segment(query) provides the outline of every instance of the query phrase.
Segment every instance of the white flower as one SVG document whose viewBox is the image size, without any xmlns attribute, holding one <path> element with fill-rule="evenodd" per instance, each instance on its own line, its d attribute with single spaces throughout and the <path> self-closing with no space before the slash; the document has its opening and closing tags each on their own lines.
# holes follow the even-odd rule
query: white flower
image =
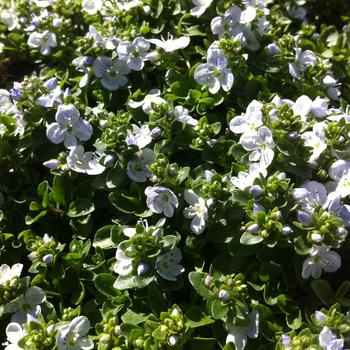
<svg viewBox="0 0 350 350">
<path fill-rule="evenodd" d="M 105 166 L 99 163 L 99 159 L 97 155 L 93 152 L 84 152 L 84 146 L 78 145 L 71 149 L 69 154 L 67 158 L 67 164 L 69 168 L 76 172 L 83 173 L 90 175 L 96 175 L 100 174 L 105 170 Z"/>
<path fill-rule="evenodd" d="M 328 112 L 328 104 L 326 100 L 318 96 L 312 103 L 311 108 L 311 110 L 312 114 L 316 117 L 322 117 L 327 116 Z"/>
<path fill-rule="evenodd" d="M 302 134 L 301 137 L 304 141 L 305 148 L 306 147 L 311 147 L 312 149 L 312 154 L 310 157 L 310 161 L 316 161 L 322 153 L 327 147 L 327 141 L 325 133 L 326 125 L 323 121 L 319 123 L 315 123 L 312 131 L 309 131 Z"/>
<path fill-rule="evenodd" d="M 153 212 L 158 214 L 163 213 L 167 217 L 172 217 L 174 213 L 174 208 L 177 208 L 179 204 L 178 198 L 176 196 L 171 190 L 161 186 L 155 186 L 153 187 L 149 186 L 145 189 L 145 193 L 147 197 L 146 202 L 149 209 Z"/>
<path fill-rule="evenodd" d="M 293 197 L 296 200 L 301 204 L 303 209 L 309 213 L 312 213 L 318 205 L 324 206 L 325 203 L 327 203 L 327 192 L 325 187 L 320 183 L 316 181 L 308 181 L 303 184 L 301 188 L 296 188 L 292 191 Z"/>
<path fill-rule="evenodd" d="M 338 253 L 330 250 L 331 247 L 324 245 L 317 247 L 318 246 L 313 246 L 310 251 L 310 256 L 304 262 L 302 268 L 302 276 L 305 280 L 311 276 L 315 279 L 319 279 L 322 273 L 322 270 L 326 272 L 334 272 L 340 268 L 341 264 L 341 259 Z"/>
<path fill-rule="evenodd" d="M 19 23 L 19 20 L 17 14 L 12 10 L 8 10 L 2 9 L 1 12 L 0 21 L 5 24 L 8 28 L 9 31 L 11 31 L 18 27 Z"/>
<path fill-rule="evenodd" d="M 295 101 L 295 102 L 292 108 L 293 110 L 294 115 L 301 116 L 303 121 L 304 119 L 305 121 L 306 116 L 310 113 L 311 109 L 312 100 L 307 96 L 305 95 L 301 96 Z"/>
<path fill-rule="evenodd" d="M 135 101 L 131 99 L 129 100 L 128 105 L 132 108 L 137 108 L 141 106 L 144 112 L 149 115 L 149 114 L 154 113 L 154 111 L 152 107 L 152 104 L 156 104 L 156 105 L 164 103 L 166 103 L 166 101 L 162 98 L 159 96 L 161 95 L 160 90 L 156 89 L 151 89 L 144 99 L 140 101 Z"/>
<path fill-rule="evenodd" d="M 140 4 L 140 0 L 120 0 L 122 1 L 117 1 L 116 4 L 119 10 L 129 11 L 130 9 L 135 7 L 139 5 Z"/>
<path fill-rule="evenodd" d="M 133 42 L 125 41 L 121 41 L 117 48 L 117 52 L 120 59 L 126 62 L 127 66 L 131 69 L 137 71 L 141 71 L 144 66 L 144 62 L 146 54 L 150 47 L 149 42 L 145 38 L 141 37 L 136 37 Z"/>
<path fill-rule="evenodd" d="M 326 326 L 324 326 L 318 337 L 320 345 L 321 346 L 323 350 L 343 350 L 344 340 L 342 339 L 337 339 L 337 336 Z"/>
<path fill-rule="evenodd" d="M 311 67 L 315 66 L 317 62 L 317 58 L 314 52 L 310 50 L 307 50 L 303 51 L 299 48 L 295 48 L 295 63 L 293 63 L 289 64 L 289 71 L 292 76 L 297 79 L 301 79 L 301 73 L 306 70 L 306 68 L 310 66 Z"/>
<path fill-rule="evenodd" d="M 202 85 L 206 85 L 209 87 L 209 91 L 213 94 L 216 94 L 220 90 L 220 86 L 226 92 L 232 88 L 234 79 L 233 75 L 231 71 L 227 66 L 227 60 L 225 56 L 223 51 L 215 48 L 213 49 L 209 49 L 208 52 L 207 63 L 199 65 L 194 73 L 194 78 L 198 84 Z"/>
<path fill-rule="evenodd" d="M 57 86 L 47 94 L 40 96 L 37 100 L 37 104 L 43 107 L 49 108 L 60 104 L 62 102 L 61 98 L 62 92 L 61 88 L 58 86 Z"/>
<path fill-rule="evenodd" d="M 46 132 L 48 139 L 52 142 L 56 144 L 63 142 L 66 148 L 70 148 L 74 147 L 78 144 L 78 140 L 86 141 L 89 140 L 92 134 L 92 128 L 88 121 L 84 120 L 80 118 L 80 114 L 76 107 L 71 104 L 66 105 L 60 105 L 57 110 L 55 118 L 57 122 L 50 124 L 47 128 Z"/>
<path fill-rule="evenodd" d="M 0 286 L 4 284 L 6 282 L 10 280 L 15 276 L 20 277 L 21 272 L 23 268 L 23 264 L 22 264 L 16 263 L 18 264 L 15 264 L 11 267 L 6 264 L 2 264 L 0 267 Z"/>
<path fill-rule="evenodd" d="M 27 334 L 20 324 L 16 323 L 17 322 L 12 322 L 7 325 L 6 330 L 7 342 L 11 343 L 7 345 L 4 349 L 5 350 L 22 350 L 22 348 L 18 346 L 18 342 Z"/>
<path fill-rule="evenodd" d="M 188 219 L 192 219 L 191 224 L 191 230 L 197 235 L 203 232 L 205 228 L 205 222 L 208 218 L 208 212 L 205 201 L 202 197 L 197 196 L 192 190 L 185 189 L 184 195 L 186 202 L 191 205 L 185 208 L 183 212 L 184 216 Z"/>
<path fill-rule="evenodd" d="M 248 326 L 236 326 L 233 324 L 225 323 L 224 326 L 225 330 L 229 332 L 226 338 L 226 344 L 232 342 L 235 346 L 235 350 L 243 350 L 247 343 L 247 337 L 252 338 L 257 338 L 259 330 L 259 314 L 257 311 L 253 311 L 247 316 L 250 322 Z"/>
<path fill-rule="evenodd" d="M 211 4 L 213 0 L 192 0 L 192 3 L 196 6 L 190 9 L 190 14 L 193 16 L 200 17 L 207 9 Z"/>
<path fill-rule="evenodd" d="M 90 326 L 90 322 L 87 317 L 83 316 L 78 316 L 73 319 L 70 323 L 61 327 L 57 336 L 57 346 L 58 350 L 86 350 L 93 349 L 94 345 L 93 341 L 86 336 L 89 330 Z"/>
<path fill-rule="evenodd" d="M 197 125 L 198 121 L 189 115 L 189 113 L 188 109 L 187 109 L 182 106 L 176 106 L 174 109 L 173 113 L 175 117 L 175 120 L 177 120 L 183 123 L 184 124 L 189 124 L 194 126 Z"/>
<path fill-rule="evenodd" d="M 46 300 L 45 292 L 39 287 L 34 286 L 27 289 L 24 294 L 22 294 L 16 299 L 12 301 L 5 305 L 5 312 L 12 313 L 11 321 L 16 322 L 22 324 L 27 322 L 27 314 L 35 317 L 38 316 L 41 311 L 40 305 Z"/>
<path fill-rule="evenodd" d="M 255 179 L 260 177 L 261 176 L 265 177 L 267 176 L 267 172 L 266 168 L 261 168 L 260 164 L 258 163 L 253 163 L 250 165 L 249 172 L 242 172 L 244 171 L 239 172 L 237 177 L 232 177 L 231 181 L 233 185 L 240 189 L 242 191 L 244 191 L 247 187 L 251 187 L 254 183 Z"/>
<path fill-rule="evenodd" d="M 28 39 L 28 46 L 31 48 L 35 48 L 40 49 L 41 54 L 45 55 L 49 55 L 51 51 L 51 47 L 52 48 L 57 46 L 56 34 L 48 31 L 44 31 L 43 33 L 35 32 L 31 33 Z"/>
<path fill-rule="evenodd" d="M 262 116 L 262 111 L 263 105 L 259 102 L 254 100 L 247 106 L 246 113 L 236 117 L 231 120 L 229 124 L 230 129 L 233 133 L 240 134 L 244 134 L 255 133 L 258 128 L 263 125 Z"/>
<path fill-rule="evenodd" d="M 84 0 L 82 3 L 82 9 L 90 15 L 94 15 L 95 14 L 102 9 L 103 4 L 102 0 Z"/>
<path fill-rule="evenodd" d="M 258 129 L 257 134 L 243 134 L 240 139 L 240 143 L 244 149 L 248 151 L 252 151 L 249 156 L 249 160 L 254 162 L 260 160 L 260 166 L 263 168 L 267 168 L 272 162 L 274 157 L 274 153 L 273 148 L 275 147 L 275 143 L 272 137 L 271 131 L 267 127 L 263 126 Z"/>
<path fill-rule="evenodd" d="M 220 37 L 225 33 L 227 33 L 234 37 L 238 35 L 243 32 L 243 28 L 239 23 L 242 11 L 241 8 L 235 5 L 229 9 L 225 12 L 223 17 L 216 17 L 212 19 L 211 24 L 211 28 L 212 32 Z"/>
<path fill-rule="evenodd" d="M 118 247 L 116 253 L 116 258 L 117 262 L 114 266 L 114 272 L 122 276 L 126 276 L 130 274 L 132 272 L 133 268 L 132 264 L 133 258 L 127 256 L 123 250 Z"/>
<path fill-rule="evenodd" d="M 148 39 L 149 42 L 155 45 L 159 48 L 160 48 L 166 52 L 172 52 L 176 50 L 185 48 L 189 45 L 190 41 L 190 38 L 185 36 L 180 37 L 175 39 L 169 34 L 168 35 L 168 40 L 161 39 L 163 40 L 155 39 Z"/>
<path fill-rule="evenodd" d="M 138 159 L 131 161 L 128 162 L 127 167 L 127 173 L 130 179 L 136 182 L 144 182 L 153 174 L 149 171 L 148 166 L 155 162 L 155 156 L 154 152 L 150 149 L 146 148 L 144 148 L 141 155 Z"/>
<path fill-rule="evenodd" d="M 14 106 L 11 100 L 10 94 L 7 90 L 3 89 L 0 89 L 0 113 L 3 114 L 10 114 L 12 111 L 14 107 Z"/>
<path fill-rule="evenodd" d="M 326 89 L 327 87 L 327 92 L 328 96 L 334 100 L 339 100 L 341 93 L 340 89 L 341 83 L 340 83 L 330 75 L 326 75 L 322 80 L 322 84 Z"/>
<path fill-rule="evenodd" d="M 128 80 L 126 76 L 130 71 L 130 69 L 125 62 L 119 59 L 112 59 L 108 57 L 104 56 L 100 56 L 94 61 L 93 65 L 94 73 L 96 77 L 101 78 L 101 84 L 107 89 L 111 91 L 116 91 L 121 87 L 127 84 Z"/>
<path fill-rule="evenodd" d="M 127 132 L 126 143 L 129 145 L 136 145 L 141 149 L 145 147 L 147 145 L 152 142 L 151 132 L 147 124 L 141 126 L 141 128 L 134 124 L 132 124 L 132 129 L 133 127 L 132 133 L 129 129 Z"/>
<path fill-rule="evenodd" d="M 182 258 L 181 250 L 179 248 L 175 247 L 173 250 L 157 257 L 155 266 L 158 274 L 163 278 L 167 280 L 173 281 L 177 281 L 177 276 L 184 272 L 184 267 L 178 264 Z"/>
<path fill-rule="evenodd" d="M 331 191 L 335 191 L 336 194 L 343 198 L 348 196 L 350 193 L 350 161 L 342 160 L 340 159 L 332 164 L 329 170 L 329 175 L 333 181 L 331 181 L 326 184 L 327 188 Z"/>
</svg>

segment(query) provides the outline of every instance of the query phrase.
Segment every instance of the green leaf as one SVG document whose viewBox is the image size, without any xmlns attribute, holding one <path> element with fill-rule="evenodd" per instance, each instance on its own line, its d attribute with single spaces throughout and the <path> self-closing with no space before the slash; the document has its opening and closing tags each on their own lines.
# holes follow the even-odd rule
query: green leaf
<svg viewBox="0 0 350 350">
<path fill-rule="evenodd" d="M 54 200 L 57 204 L 65 206 L 66 205 L 65 194 L 65 185 L 66 187 L 65 181 L 65 177 L 61 175 L 55 175 L 53 182 L 53 184 L 52 195 Z"/>
<path fill-rule="evenodd" d="M 327 305 L 331 305 L 334 301 L 334 292 L 333 290 L 327 281 L 320 279 L 319 280 L 315 280 L 311 282 L 311 287 L 320 300 Z"/>
<path fill-rule="evenodd" d="M 113 225 L 108 225 L 101 228 L 96 232 L 93 243 L 93 247 L 99 247 L 102 249 L 112 249 L 117 247 L 117 246 L 112 240 L 112 231 Z"/>
<path fill-rule="evenodd" d="M 185 318 L 186 326 L 190 328 L 195 328 L 207 325 L 215 322 L 212 318 L 208 316 L 203 313 L 202 308 L 195 306 L 194 306 L 187 310 L 185 314 Z"/>
<path fill-rule="evenodd" d="M 94 204 L 90 201 L 84 198 L 79 198 L 72 202 L 71 202 L 69 206 L 69 210 L 67 214 L 68 216 L 73 218 L 87 215 L 91 213 L 95 210 Z"/>
<path fill-rule="evenodd" d="M 108 172 L 106 178 L 106 186 L 111 189 L 114 189 L 120 186 L 126 178 L 126 174 L 124 169 L 117 167 L 119 168 L 112 169 L 109 171 Z"/>
<path fill-rule="evenodd" d="M 112 205 L 122 212 L 124 213 L 131 214 L 135 213 L 137 211 L 142 211 L 143 206 L 143 202 L 138 198 L 131 196 L 131 195 L 124 191 L 116 191 L 109 194 L 109 199 Z"/>
<path fill-rule="evenodd" d="M 97 289 L 100 292 L 104 295 L 108 297 L 113 297 L 117 295 L 117 291 L 116 290 L 113 286 L 115 282 L 116 278 L 116 277 L 109 273 L 101 273 L 95 277 L 94 282 Z"/>
<path fill-rule="evenodd" d="M 125 313 L 121 318 L 124 323 L 133 324 L 133 325 L 137 325 L 143 322 L 147 319 L 147 315 L 146 317 L 145 314 L 141 313 L 137 313 L 129 309 L 125 312 Z"/>
<path fill-rule="evenodd" d="M 244 232 L 241 237 L 240 239 L 240 243 L 244 245 L 254 245 L 260 243 L 264 240 L 264 238 L 258 235 L 254 235 L 247 232 Z"/>
<path fill-rule="evenodd" d="M 42 217 L 44 217 L 47 213 L 47 211 L 45 209 L 43 212 L 42 210 L 39 214 L 35 213 L 28 213 L 25 217 L 25 221 L 26 225 L 30 225 L 37 221 Z"/>
<path fill-rule="evenodd" d="M 121 290 L 137 288 L 144 288 L 154 280 L 155 276 L 145 277 L 138 276 L 134 276 L 130 275 L 131 276 L 118 276 L 118 277 L 114 284 L 114 288 Z"/>
<path fill-rule="evenodd" d="M 214 318 L 215 319 L 223 319 L 226 315 L 229 309 L 228 306 L 224 305 L 220 300 L 216 299 L 215 299 L 210 302 L 210 308 L 212 315 Z"/>
<path fill-rule="evenodd" d="M 204 284 L 205 278 L 208 274 L 206 273 L 193 271 L 189 273 L 189 278 L 190 282 L 195 289 L 197 293 L 206 299 L 213 299 L 215 296 L 213 292 Z"/>
</svg>

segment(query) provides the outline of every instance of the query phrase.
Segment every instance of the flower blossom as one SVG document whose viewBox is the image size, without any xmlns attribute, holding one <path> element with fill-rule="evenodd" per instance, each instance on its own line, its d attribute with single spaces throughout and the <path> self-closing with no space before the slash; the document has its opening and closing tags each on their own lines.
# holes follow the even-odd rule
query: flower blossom
<svg viewBox="0 0 350 350">
<path fill-rule="evenodd" d="M 235 349 L 239 350 L 243 350 L 247 343 L 247 337 L 252 338 L 257 338 L 259 330 L 259 314 L 257 311 L 253 311 L 248 314 L 249 324 L 246 326 L 237 326 L 233 324 L 225 323 L 224 326 L 225 330 L 229 332 L 226 338 L 226 344 L 231 342 L 235 345 Z"/>
<path fill-rule="evenodd" d="M 196 6 L 190 9 L 190 13 L 192 16 L 199 17 L 208 9 L 211 4 L 213 0 L 192 0 L 192 3 Z"/>
<path fill-rule="evenodd" d="M 127 132 L 126 143 L 129 145 L 136 145 L 141 149 L 145 147 L 147 145 L 152 142 L 151 132 L 149 128 L 146 124 L 140 127 L 136 126 L 138 125 L 132 124 L 132 131 L 128 130 Z"/>
<path fill-rule="evenodd" d="M 20 277 L 23 267 L 23 264 L 15 263 L 11 268 L 10 266 L 6 264 L 2 264 L 0 267 L 0 286 L 4 284 L 5 282 L 9 281 L 14 277 Z"/>
<path fill-rule="evenodd" d="M 274 153 L 273 148 L 275 147 L 275 143 L 273 139 L 271 131 L 266 127 L 262 125 L 255 134 L 243 134 L 240 140 L 240 143 L 244 149 L 248 151 L 252 151 L 249 156 L 249 160 L 254 162 L 260 160 L 260 167 L 267 168 L 272 162 L 274 157 Z"/>
<path fill-rule="evenodd" d="M 197 196 L 192 190 L 187 190 L 186 188 L 184 195 L 186 201 L 190 206 L 185 208 L 183 212 L 184 216 L 188 219 L 192 219 L 191 224 L 191 230 L 197 235 L 203 232 L 205 228 L 205 222 L 208 218 L 208 210 L 205 201 L 202 197 Z"/>
<path fill-rule="evenodd" d="M 88 332 L 90 327 L 90 322 L 87 317 L 83 316 L 79 316 L 71 320 L 70 323 L 65 325 L 61 327 L 57 336 L 57 346 L 58 350 L 86 350 L 93 349 L 94 345 L 93 341 L 86 336 Z"/>
<path fill-rule="evenodd" d="M 128 105 L 132 108 L 138 108 L 142 106 L 143 111 L 148 115 L 154 113 L 154 111 L 152 107 L 152 103 L 153 104 L 157 105 L 165 103 L 167 101 L 160 97 L 161 93 L 159 89 L 151 89 L 147 95 L 145 96 L 143 100 L 139 101 L 135 101 L 131 99 L 129 100 Z"/>
<path fill-rule="evenodd" d="M 100 164 L 98 156 L 93 152 L 84 152 L 84 147 L 80 145 L 76 145 L 78 146 L 72 148 L 67 158 L 67 164 L 70 169 L 76 172 L 83 173 L 90 175 L 97 175 L 102 173 L 105 169 L 104 165 Z"/>
<path fill-rule="evenodd" d="M 114 59 L 104 56 L 100 56 L 96 58 L 93 64 L 93 68 L 95 76 L 100 79 L 102 85 L 107 89 L 111 91 L 116 91 L 121 87 L 127 84 L 128 80 L 126 76 L 130 71 L 131 69 L 127 66 L 126 62 L 116 58 Z"/>
<path fill-rule="evenodd" d="M 60 105 L 57 110 L 56 117 L 55 115 L 56 122 L 49 125 L 46 132 L 48 139 L 52 142 L 56 144 L 63 142 L 66 148 L 70 148 L 74 147 L 78 144 L 78 140 L 86 141 L 89 140 L 92 135 L 92 128 L 89 122 L 80 118 L 80 114 L 76 107 L 71 104 L 66 105 Z"/>
<path fill-rule="evenodd" d="M 299 48 L 295 48 L 295 62 L 289 64 L 289 71 L 293 78 L 300 80 L 303 72 L 305 71 L 307 67 L 313 67 L 315 66 L 317 62 L 317 58 L 314 52 L 310 50 L 307 50 L 303 51 Z"/>
<path fill-rule="evenodd" d="M 319 279 L 322 273 L 322 270 L 326 272 L 334 272 L 340 268 L 341 264 L 341 259 L 338 253 L 330 250 L 331 247 L 324 245 L 318 246 L 313 246 L 310 251 L 310 256 L 304 262 L 302 268 L 302 276 L 305 280 L 311 276 L 315 279 Z"/>
<path fill-rule="evenodd" d="M 118 55 L 121 60 L 126 62 L 127 66 L 131 69 L 137 71 L 141 71 L 144 66 L 144 62 L 147 52 L 150 48 L 150 44 L 145 38 L 141 37 L 136 37 L 133 42 L 125 41 L 121 41 L 117 47 L 117 51 Z"/>
<path fill-rule="evenodd" d="M 40 53 L 43 55 L 49 55 L 51 51 L 51 48 L 53 48 L 57 46 L 57 41 L 55 33 L 54 33 L 47 31 L 42 32 L 44 33 L 35 32 L 31 33 L 28 39 L 28 46 L 31 48 L 35 48 L 40 49 Z"/>
<path fill-rule="evenodd" d="M 323 151 L 327 150 L 327 141 L 325 133 L 326 128 L 326 124 L 324 122 L 314 123 L 312 131 L 308 131 L 302 134 L 301 137 L 304 141 L 304 143 L 305 147 L 309 147 L 312 149 L 312 153 L 309 159 L 310 163 L 315 161 L 319 158 Z"/>
<path fill-rule="evenodd" d="M 18 342 L 27 334 L 20 324 L 15 322 L 12 322 L 7 325 L 6 330 L 7 343 L 3 344 L 4 345 L 8 345 L 3 349 L 6 350 L 22 350 L 22 348 L 18 346 Z"/>
<path fill-rule="evenodd" d="M 155 160 L 155 156 L 154 152 L 150 149 L 146 148 L 144 148 L 141 155 L 138 159 L 134 160 L 128 162 L 127 167 L 127 173 L 130 179 L 136 182 L 145 182 L 152 174 L 148 168 L 148 166 L 152 164 Z"/>
<path fill-rule="evenodd" d="M 166 253 L 158 256 L 156 259 L 156 265 L 155 263 L 157 273 L 163 278 L 167 280 L 173 281 L 177 281 L 177 276 L 184 272 L 184 267 L 178 264 L 182 258 L 181 250 L 176 247 L 171 251 Z"/>
<path fill-rule="evenodd" d="M 213 94 L 215 94 L 219 91 L 221 87 L 226 92 L 232 88 L 234 79 L 233 75 L 231 71 L 227 66 L 227 60 L 225 56 L 223 51 L 216 48 L 210 49 L 208 51 L 207 63 L 199 65 L 194 73 L 194 78 L 198 84 L 202 85 L 206 85 L 209 87 L 209 91 Z"/>
<path fill-rule="evenodd" d="M 146 203 L 149 209 L 153 212 L 158 214 L 163 213 L 167 217 L 172 217 L 174 213 L 174 208 L 177 208 L 179 204 L 178 198 L 176 196 L 170 189 L 160 186 L 153 186 L 155 187 L 148 186 L 145 190 L 146 197 L 147 195 Z"/>
<path fill-rule="evenodd" d="M 339 340 L 336 335 L 326 326 L 324 326 L 320 333 L 318 338 L 319 340 L 320 346 L 321 346 L 323 350 L 343 350 L 344 340 L 340 338 Z"/>
<path fill-rule="evenodd" d="M 82 3 L 82 9 L 90 15 L 94 15 L 102 9 L 103 4 L 102 0 L 84 0 Z"/>
</svg>

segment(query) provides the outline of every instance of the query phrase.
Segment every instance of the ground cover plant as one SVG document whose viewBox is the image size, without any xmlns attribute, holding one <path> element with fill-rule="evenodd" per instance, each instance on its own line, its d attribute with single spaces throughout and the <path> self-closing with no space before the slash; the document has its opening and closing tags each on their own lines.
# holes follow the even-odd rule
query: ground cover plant
<svg viewBox="0 0 350 350">
<path fill-rule="evenodd" d="M 0 11 L 0 342 L 6 350 L 224 349 L 335 350 L 350 348 L 350 247 L 348 235 L 350 224 L 350 6 L 347 0 L 162 0 L 1 0 Z"/>
</svg>

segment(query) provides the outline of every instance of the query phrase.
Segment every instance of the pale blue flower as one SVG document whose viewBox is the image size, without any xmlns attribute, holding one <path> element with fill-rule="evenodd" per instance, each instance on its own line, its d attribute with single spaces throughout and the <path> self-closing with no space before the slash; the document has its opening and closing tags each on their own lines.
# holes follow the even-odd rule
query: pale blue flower
<svg viewBox="0 0 350 350">
<path fill-rule="evenodd" d="M 121 87 L 127 84 L 128 80 L 126 76 L 130 71 L 131 69 L 127 66 L 126 62 L 119 59 L 112 59 L 108 57 L 104 56 L 100 56 L 94 61 L 93 66 L 95 76 L 101 79 L 101 84 L 107 89 L 111 91 L 116 91 Z"/>
<path fill-rule="evenodd" d="M 163 213 L 167 217 L 172 217 L 174 213 L 174 208 L 178 207 L 179 203 L 178 199 L 174 193 L 174 192 L 167 188 L 160 186 L 153 186 L 155 187 L 148 186 L 145 190 L 146 197 L 147 195 L 146 203 L 149 209 L 153 212 L 158 214 Z"/>
<path fill-rule="evenodd" d="M 227 60 L 224 54 L 224 52 L 215 48 L 208 50 L 208 54 L 207 63 L 199 65 L 196 70 L 194 74 L 194 79 L 201 85 L 206 85 L 209 87 L 209 91 L 213 94 L 217 93 L 220 89 L 221 86 L 224 91 L 229 91 L 232 87 L 234 79 L 233 75 L 231 71 L 227 66 Z"/>
<path fill-rule="evenodd" d="M 144 148 L 141 155 L 138 159 L 134 160 L 128 162 L 127 167 L 127 173 L 130 179 L 136 182 L 145 182 L 152 174 L 148 168 L 155 160 L 155 154 L 151 149 L 145 148 Z"/>
<path fill-rule="evenodd" d="M 150 44 L 145 38 L 141 37 L 136 37 L 133 42 L 127 41 L 121 41 L 117 47 L 117 51 L 119 58 L 123 61 L 125 61 L 128 67 L 133 70 L 138 71 L 142 70 L 147 52 L 150 48 Z"/>
<path fill-rule="evenodd" d="M 57 346 L 58 350 L 88 350 L 93 348 L 94 344 L 92 340 L 87 337 L 88 332 L 90 327 L 90 322 L 88 318 L 84 316 L 78 316 L 73 319 L 70 323 L 65 325 L 61 327 L 57 336 Z"/>
<path fill-rule="evenodd" d="M 57 122 L 50 124 L 47 128 L 47 136 L 50 141 L 56 144 L 63 142 L 66 148 L 70 148 L 74 147 L 78 144 L 78 140 L 85 141 L 89 140 L 92 135 L 92 128 L 89 122 L 80 118 L 80 114 L 76 107 L 71 104 L 66 105 L 59 105 L 55 118 Z"/>
<path fill-rule="evenodd" d="M 343 349 L 344 341 L 342 338 L 338 339 L 336 335 L 327 327 L 325 325 L 319 335 L 319 342 L 323 350 L 341 350 Z"/>
<path fill-rule="evenodd" d="M 175 247 L 173 250 L 157 257 L 155 266 L 158 274 L 163 278 L 167 280 L 173 281 L 177 281 L 177 276 L 184 272 L 184 267 L 178 263 L 182 260 L 182 254 L 179 248 Z"/>
</svg>

